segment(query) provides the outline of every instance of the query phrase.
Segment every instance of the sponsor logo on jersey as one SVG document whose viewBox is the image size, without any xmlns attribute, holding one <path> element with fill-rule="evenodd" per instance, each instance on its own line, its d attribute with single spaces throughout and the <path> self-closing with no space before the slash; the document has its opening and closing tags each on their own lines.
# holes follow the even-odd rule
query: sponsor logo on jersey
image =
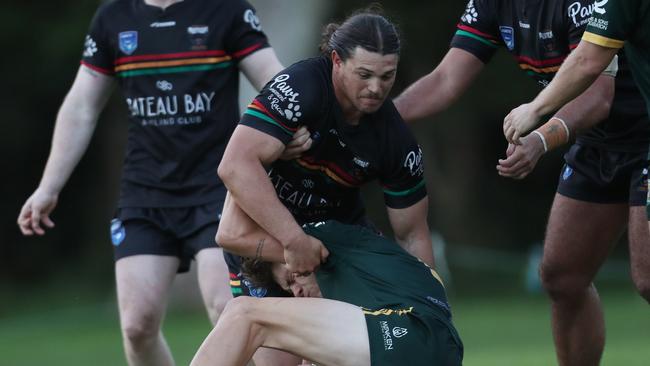
<svg viewBox="0 0 650 366">
<path fill-rule="evenodd" d="M 126 31 L 118 33 L 119 48 L 124 54 L 130 55 L 137 49 L 138 45 L 138 31 Z"/>
<path fill-rule="evenodd" d="M 96 43 L 91 37 L 90 35 L 86 35 L 84 44 L 84 48 L 83 57 L 92 57 L 98 50 Z"/>
<path fill-rule="evenodd" d="M 418 151 L 411 151 L 408 153 L 404 163 L 404 167 L 408 168 L 412 176 L 419 176 L 423 175 L 424 170 L 423 161 L 422 163 L 423 154 L 422 150 L 418 146 Z"/>
<path fill-rule="evenodd" d="M 393 334 L 396 338 L 400 338 L 408 334 L 408 330 L 407 328 L 399 327 L 393 327 L 392 332 Z"/>
<path fill-rule="evenodd" d="M 363 168 L 367 168 L 369 166 L 369 162 L 367 161 L 365 161 L 357 157 L 354 157 L 353 162 L 359 166 Z"/>
<path fill-rule="evenodd" d="M 250 24 L 253 29 L 257 31 L 261 31 L 262 29 L 261 24 L 259 19 L 252 9 L 247 9 L 244 13 L 243 18 L 246 23 Z"/>
<path fill-rule="evenodd" d="M 190 40 L 192 50 L 202 50 L 207 49 L 207 39 L 209 31 L 209 26 L 205 25 L 192 25 L 187 28 L 187 32 Z"/>
<path fill-rule="evenodd" d="M 206 25 L 193 25 L 195 26 L 190 26 L 187 28 L 187 32 L 191 35 L 198 34 L 207 34 L 209 31 L 209 27 Z"/>
<path fill-rule="evenodd" d="M 606 13 L 606 9 L 604 7 L 608 2 L 610 0 L 603 0 L 599 1 L 595 1 L 594 6 L 594 12 L 596 12 L 598 14 L 603 15 Z"/>
<path fill-rule="evenodd" d="M 468 24 L 472 24 L 472 23 L 477 21 L 479 15 L 474 5 L 474 1 L 470 0 L 467 5 L 465 11 L 465 13 L 461 16 L 461 20 Z"/>
<path fill-rule="evenodd" d="M 554 35 L 553 34 L 552 30 L 548 30 L 550 31 L 543 31 L 538 33 L 538 35 L 540 39 L 545 40 L 552 39 Z"/>
<path fill-rule="evenodd" d="M 584 26 L 589 20 L 594 10 L 595 4 L 592 3 L 584 7 L 581 2 L 577 1 L 569 5 L 568 10 L 568 15 L 570 19 L 576 27 Z"/>
<path fill-rule="evenodd" d="M 116 218 L 111 221 L 110 232 L 112 244 L 115 246 L 119 246 L 122 243 L 126 236 L 125 229 L 121 220 Z"/>
<path fill-rule="evenodd" d="M 175 21 L 168 21 L 164 22 L 154 22 L 150 24 L 150 27 L 153 28 L 160 28 L 173 27 L 177 24 L 176 23 Z"/>
<path fill-rule="evenodd" d="M 529 23 L 525 23 L 521 21 L 518 22 L 520 28 L 525 29 L 530 29 L 530 27 L 531 27 Z"/>
<path fill-rule="evenodd" d="M 302 182 L 303 187 L 307 188 L 308 189 L 313 189 L 315 186 L 315 184 L 313 180 L 309 179 L 303 179 Z"/>
<path fill-rule="evenodd" d="M 391 350 L 393 350 L 393 342 L 389 327 L 387 321 L 380 321 L 380 327 L 383 338 L 384 348 L 386 351 Z"/>
<path fill-rule="evenodd" d="M 161 90 L 164 91 L 171 91 L 173 88 L 173 84 L 165 80 L 160 80 L 156 82 L 156 87 Z"/>
<path fill-rule="evenodd" d="M 289 121 L 298 122 L 302 114 L 298 97 L 301 93 L 296 92 L 288 82 L 291 76 L 287 74 L 282 74 L 277 76 L 269 86 L 269 91 L 273 94 L 268 96 L 272 109 Z"/>
<path fill-rule="evenodd" d="M 500 26 L 499 29 L 503 40 L 508 49 L 512 51 L 514 48 L 515 44 L 514 35 L 514 31 L 512 27 L 506 26 Z"/>
<path fill-rule="evenodd" d="M 562 179 L 566 181 L 567 180 L 570 178 L 573 173 L 573 169 L 570 166 L 566 165 L 562 177 Z"/>
</svg>

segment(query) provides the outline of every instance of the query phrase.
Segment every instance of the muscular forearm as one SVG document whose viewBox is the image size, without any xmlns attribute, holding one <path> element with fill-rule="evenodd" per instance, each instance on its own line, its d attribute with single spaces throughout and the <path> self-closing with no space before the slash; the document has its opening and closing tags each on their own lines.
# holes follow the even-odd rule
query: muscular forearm
<svg viewBox="0 0 650 366">
<path fill-rule="evenodd" d="M 434 70 L 411 85 L 399 96 L 393 102 L 404 120 L 408 122 L 425 117 L 434 115 L 446 109 L 461 96 L 485 66 L 480 60 L 470 53 L 453 47 Z"/>
<path fill-rule="evenodd" d="M 590 128 L 608 117 L 614 94 L 614 88 L 615 80 L 613 76 L 601 75 L 586 91 L 560 109 L 555 115 L 565 121 L 573 137 L 577 133 Z"/>
<path fill-rule="evenodd" d="M 225 157 L 219 168 L 219 175 L 236 201 L 245 213 L 255 222 L 284 246 L 305 234 L 285 206 L 278 199 L 274 188 L 263 167 L 260 162 L 245 156 L 238 159 L 230 160 Z"/>
<path fill-rule="evenodd" d="M 228 193 L 225 202 L 216 238 L 217 243 L 225 250 L 244 257 L 261 258 L 267 261 L 278 262 L 284 262 L 283 248 L 280 243 L 267 232 L 265 231 L 244 212 L 234 200 L 230 193 Z"/>
<path fill-rule="evenodd" d="M 594 45 L 588 42 L 581 42 L 579 46 L 567 58 L 562 65 L 559 71 L 552 81 L 535 99 L 531 104 L 533 109 L 538 116 L 546 115 L 558 109 L 584 92 L 600 75 L 609 64 L 616 53 L 616 49 L 609 49 Z"/>
<path fill-rule="evenodd" d="M 83 103 L 78 103 L 74 101 L 74 97 L 69 94 L 63 104 L 58 114 L 49 157 L 39 187 L 55 195 L 59 193 L 86 150 L 95 128 L 98 114 L 98 111 L 84 107 Z"/>
</svg>

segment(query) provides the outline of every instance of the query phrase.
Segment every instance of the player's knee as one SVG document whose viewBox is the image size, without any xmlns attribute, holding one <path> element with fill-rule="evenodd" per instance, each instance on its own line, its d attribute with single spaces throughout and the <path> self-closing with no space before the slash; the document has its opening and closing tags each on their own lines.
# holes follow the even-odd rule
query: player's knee
<svg viewBox="0 0 650 366">
<path fill-rule="evenodd" d="M 574 296 L 579 294 L 583 291 L 588 289 L 591 283 L 591 280 L 578 274 L 572 273 L 558 266 L 550 265 L 546 263 L 542 262 L 539 269 L 541 281 L 544 288 L 552 299 L 560 299 Z"/>
<path fill-rule="evenodd" d="M 233 300 L 232 297 L 216 296 L 206 302 L 206 306 L 208 313 L 210 319 L 213 325 L 216 324 L 222 314 L 225 310 L 226 307 L 229 300 Z"/>
<path fill-rule="evenodd" d="M 228 301 L 220 317 L 220 321 L 253 322 L 257 299 L 246 296 L 239 296 Z"/>
<path fill-rule="evenodd" d="M 127 342 L 135 349 L 145 347 L 156 339 L 160 331 L 160 320 L 152 314 L 140 314 L 136 316 L 131 316 L 122 314 L 123 318 L 121 326 L 124 339 Z"/>
</svg>

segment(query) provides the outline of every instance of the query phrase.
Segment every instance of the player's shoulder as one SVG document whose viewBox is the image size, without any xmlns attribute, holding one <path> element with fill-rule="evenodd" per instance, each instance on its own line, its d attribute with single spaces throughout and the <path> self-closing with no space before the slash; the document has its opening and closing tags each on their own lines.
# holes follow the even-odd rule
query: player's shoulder
<svg viewBox="0 0 650 366">
<path fill-rule="evenodd" d="M 326 62 L 322 57 L 317 57 L 299 61 L 291 65 L 272 78 L 267 84 L 266 88 L 279 93 L 283 94 L 288 97 L 299 94 L 304 98 L 314 99 L 323 94 L 324 91 L 328 89 L 328 74 Z"/>
</svg>

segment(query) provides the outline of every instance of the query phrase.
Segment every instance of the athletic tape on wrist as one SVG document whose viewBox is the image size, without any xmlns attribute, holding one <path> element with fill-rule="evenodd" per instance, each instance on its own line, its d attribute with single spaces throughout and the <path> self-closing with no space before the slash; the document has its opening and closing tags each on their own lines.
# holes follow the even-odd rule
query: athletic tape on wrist
<svg viewBox="0 0 650 366">
<path fill-rule="evenodd" d="M 548 148 L 546 140 L 543 134 L 540 132 L 536 130 L 532 131 L 532 133 L 538 135 L 541 140 L 543 144 L 544 150 L 544 152 L 548 152 Z"/>
<path fill-rule="evenodd" d="M 570 131 L 567 124 L 566 123 L 562 118 L 556 117 L 555 116 L 550 119 L 555 119 L 559 121 L 560 121 L 566 132 L 566 142 L 568 143 L 570 140 Z"/>
</svg>

